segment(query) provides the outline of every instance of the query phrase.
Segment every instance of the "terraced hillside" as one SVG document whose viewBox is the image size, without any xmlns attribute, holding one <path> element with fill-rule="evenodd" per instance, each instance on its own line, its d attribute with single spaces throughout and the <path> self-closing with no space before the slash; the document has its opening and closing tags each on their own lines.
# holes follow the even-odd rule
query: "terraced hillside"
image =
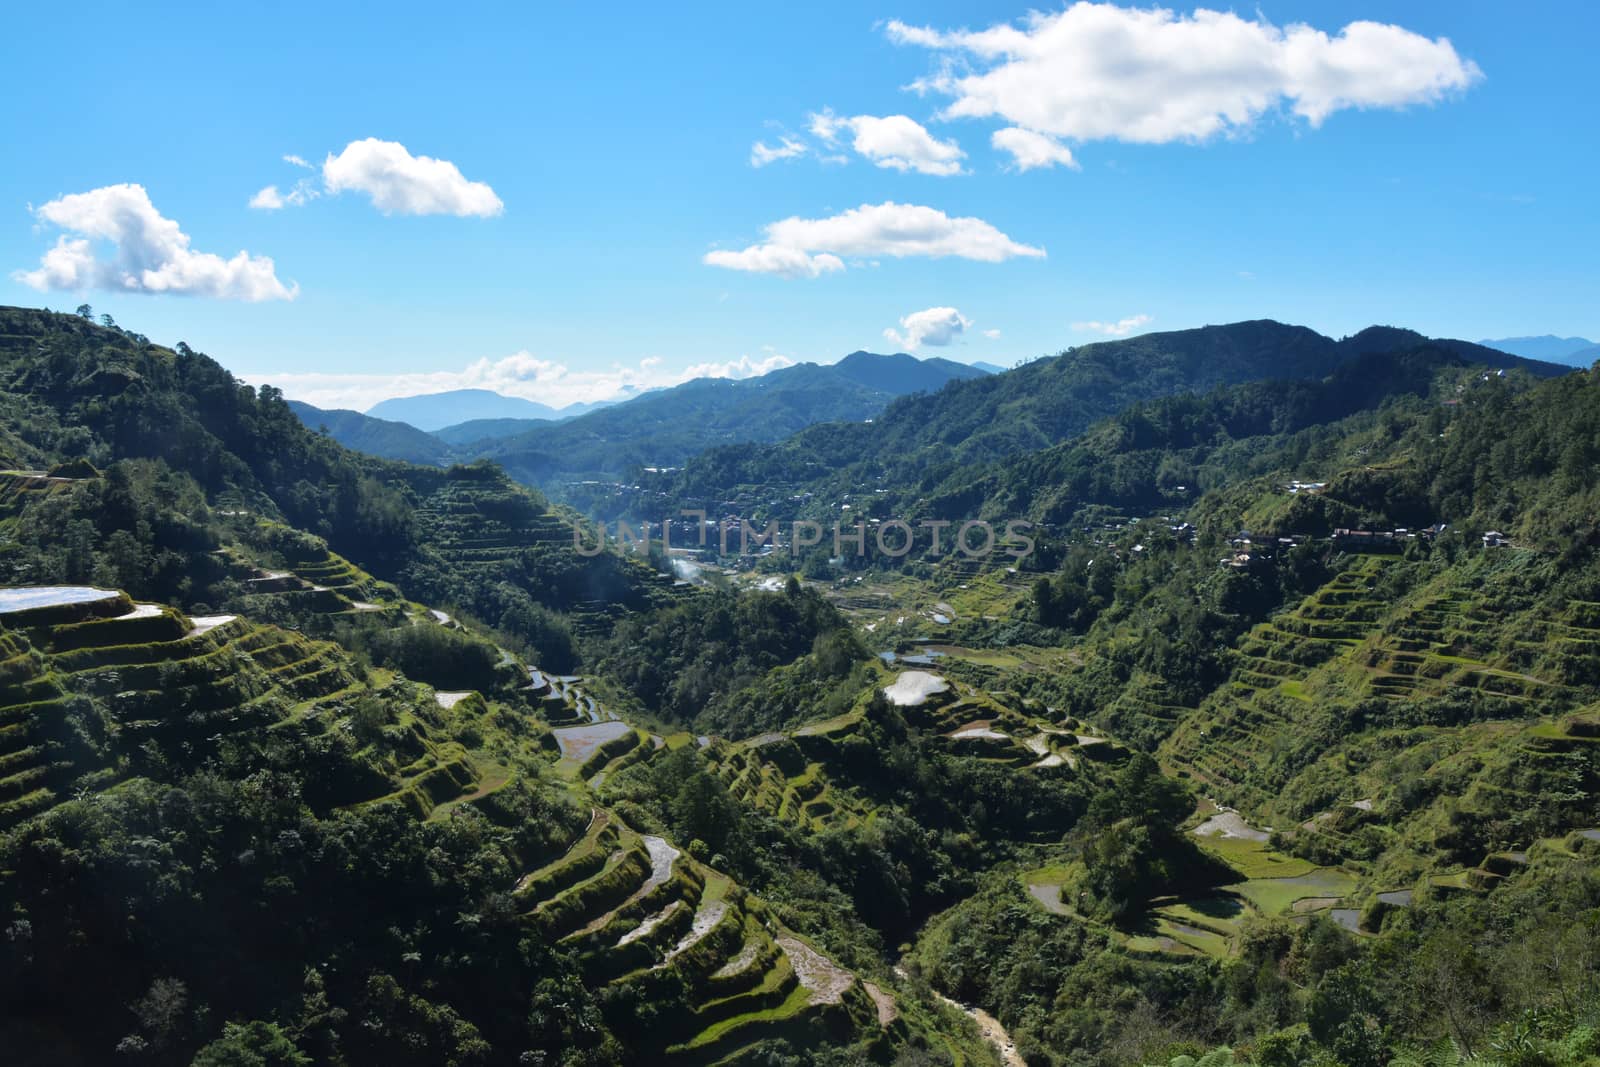
<svg viewBox="0 0 1600 1067">
<path fill-rule="evenodd" d="M 348 804 L 396 798 L 424 816 L 437 804 L 473 789 L 479 773 L 460 744 L 440 737 L 438 715 L 428 713 L 431 700 L 398 681 L 362 672 L 338 645 L 232 615 L 192 617 L 155 605 L 133 603 L 120 593 L 106 590 L 100 599 L 79 604 L 35 608 L 2 614 L 5 657 L 4 721 L 0 819 L 8 829 L 76 794 L 104 789 L 125 778 L 203 765 L 244 740 L 277 731 L 293 732 L 301 743 L 318 735 L 353 729 L 349 716 L 362 714 L 362 704 L 376 702 L 393 714 L 380 739 L 357 750 L 364 774 L 352 780 L 327 783 L 326 803 Z"/>
<path fill-rule="evenodd" d="M 601 632 L 625 612 L 669 603 L 674 595 L 674 580 L 637 562 L 603 551 L 590 539 L 581 542 L 585 555 L 578 552 L 573 517 L 552 512 L 538 497 L 511 482 L 497 467 L 481 463 L 440 472 L 414 472 L 411 479 L 420 496 L 415 512 L 421 538 L 429 545 L 429 554 L 410 569 L 401 581 L 420 594 L 459 600 L 464 589 L 490 589 L 502 582 L 536 593 L 539 603 L 566 613 L 579 633 Z"/>
<path fill-rule="evenodd" d="M 291 735 L 300 748 L 331 741 L 355 758 L 336 779 L 314 780 L 316 805 L 361 808 L 396 802 L 419 820 L 472 808 L 496 822 L 507 818 L 495 798 L 514 778 L 548 771 L 580 797 L 606 772 L 649 761 L 666 742 L 616 720 L 571 678 L 548 679 L 536 671 L 529 692 L 555 721 L 584 720 L 549 732 L 535 724 L 525 744 L 506 747 L 505 739 L 470 751 L 452 723 L 469 717 L 483 733 L 496 718 L 478 693 L 438 693 L 354 665 L 339 646 L 233 615 L 190 617 L 163 607 L 136 604 L 115 590 L 7 590 L 0 624 L 0 830 L 14 830 L 66 801 L 114 789 L 121 783 L 225 760 L 244 743 Z M 589 987 L 684 1006 L 652 1027 L 636 1054 L 686 1063 L 717 1063 L 757 1042 L 778 1035 L 803 1045 L 878 1033 L 891 1037 L 899 1014 L 890 995 L 861 981 L 784 926 L 759 899 L 660 836 L 637 831 L 607 807 L 594 806 L 587 828 L 553 859 L 516 877 L 508 897 L 530 931 L 573 954 Z M 306 591 L 276 574 L 250 580 L 269 586 L 249 598 L 294 597 Z M 337 581 L 345 566 L 336 561 L 308 566 L 315 577 Z M 431 617 L 398 625 L 442 626 Z M 526 833 L 512 820 L 507 833 Z"/>
<path fill-rule="evenodd" d="M 1531 560 L 1512 551 L 1445 574 L 1394 555 L 1351 555 L 1346 567 L 1290 611 L 1252 629 L 1239 643 L 1229 683 L 1181 721 L 1161 749 L 1162 757 L 1242 807 L 1267 810 L 1289 780 L 1349 730 L 1430 721 L 1448 704 L 1451 715 L 1513 720 L 1571 709 L 1581 697 L 1567 679 L 1576 677 L 1573 653 L 1592 655 L 1595 632 L 1580 624 L 1594 621 L 1587 602 L 1531 593 L 1498 597 L 1481 590 L 1480 581 L 1515 582 Z"/>
<path fill-rule="evenodd" d="M 906 1032 L 894 997 L 878 985 L 860 979 L 785 926 L 768 905 L 730 878 L 657 834 L 638 831 L 604 801 L 606 779 L 634 767 L 644 768 L 673 747 L 701 744 L 684 733 L 664 738 L 622 722 L 585 690 L 582 678 L 539 676 L 542 715 L 555 724 L 552 772 L 591 807 L 588 824 L 557 858 L 518 876 L 512 896 L 516 911 L 542 935 L 576 952 L 586 982 L 620 1000 L 636 994 L 656 1003 L 680 1004 L 683 1010 L 660 1018 L 637 1053 L 670 1062 L 719 1064 L 763 1041 L 780 1036 L 802 1048 L 823 1040 L 902 1039 Z M 727 742 L 702 739 L 711 750 L 733 752 Z"/>
<path fill-rule="evenodd" d="M 617 990 L 634 989 L 685 1008 L 655 1028 L 653 1053 L 674 1062 L 714 1063 L 761 1039 L 786 1034 L 808 1045 L 817 1030 L 840 1038 L 881 1027 L 878 1006 L 857 978 L 782 927 L 764 904 L 718 872 L 700 864 L 660 837 L 635 832 L 613 813 L 596 807 L 585 832 L 560 859 L 520 877 L 513 897 L 520 912 L 545 935 L 576 949 L 587 981 Z"/>
</svg>

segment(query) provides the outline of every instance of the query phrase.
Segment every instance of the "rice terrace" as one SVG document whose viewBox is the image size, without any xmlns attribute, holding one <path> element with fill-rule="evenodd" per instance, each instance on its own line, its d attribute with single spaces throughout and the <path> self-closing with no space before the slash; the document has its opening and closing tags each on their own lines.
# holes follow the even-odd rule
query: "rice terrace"
<svg viewBox="0 0 1600 1067">
<path fill-rule="evenodd" d="M 853 4 L 384 6 L 97 5 L 74 25 L 26 0 L 7 12 L 0 180 L 0 583 L 0 1066 L 200 1067 L 1600 1067 L 1600 211 L 1597 196 L 1600 5 L 1550 0 L 1532 13 L 1479 0 L 1249 6 Z"/>
</svg>

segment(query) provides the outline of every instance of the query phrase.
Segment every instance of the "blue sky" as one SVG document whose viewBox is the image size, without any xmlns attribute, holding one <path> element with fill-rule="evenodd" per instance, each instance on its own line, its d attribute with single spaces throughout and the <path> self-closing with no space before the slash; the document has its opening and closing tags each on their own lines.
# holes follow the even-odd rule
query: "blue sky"
<svg viewBox="0 0 1600 1067">
<path fill-rule="evenodd" d="M 1043 9 L 971 3 L 619 6 L 600 19 L 577 5 L 435 6 L 80 4 L 70 24 L 36 4 L 10 12 L 0 62 L 11 106 L 0 119 L 9 158 L 0 172 L 0 302 L 70 308 L 83 301 L 163 343 L 185 340 L 241 374 L 324 404 L 364 407 L 386 395 L 480 383 L 559 403 L 720 367 L 817 360 L 919 340 L 918 354 L 1005 364 L 1119 333 L 1271 316 L 1340 335 L 1377 321 L 1466 338 L 1532 333 L 1600 335 L 1594 42 L 1600 13 L 1593 4 L 1268 3 L 1201 25 L 1188 9 Z M 1063 163 L 1035 166 L 992 141 L 1003 129 Z M 270 210 L 248 205 L 269 184 L 284 199 L 302 179 L 314 199 Z M 805 154 L 753 167 L 753 143 L 779 148 L 788 136 Z M 62 240 L 89 243 L 48 269 L 40 262 Z M 1390 27 L 1340 38 L 1356 18 Z M 143 291 L 116 290 L 130 263 Z M 174 226 L 189 240 L 171 262 Z M 791 217 L 816 223 L 767 232 Z M 872 122 L 906 116 L 908 130 Z"/>
</svg>

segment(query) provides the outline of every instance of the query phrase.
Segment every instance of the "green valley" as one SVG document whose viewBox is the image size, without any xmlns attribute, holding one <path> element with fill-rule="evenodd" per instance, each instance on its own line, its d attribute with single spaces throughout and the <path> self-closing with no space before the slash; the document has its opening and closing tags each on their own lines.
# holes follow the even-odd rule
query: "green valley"
<svg viewBox="0 0 1600 1067">
<path fill-rule="evenodd" d="M 1600 526 L 1600 391 L 1591 379 L 1411 338 L 1352 355 L 1288 334 L 1290 379 L 1259 376 L 1147 395 L 1033 441 L 884 465 L 861 522 L 970 515 L 1032 522 L 1036 549 L 1022 558 L 916 550 L 903 557 L 743 556 L 650 544 L 583 550 L 583 516 L 515 483 L 496 465 L 418 466 L 356 454 L 304 427 L 274 391 L 243 388 L 209 358 L 63 315 L 0 312 L 0 532 L 0 970 L 17 1061 L 508 1063 L 1139 1064 L 1196 1060 L 1372 1066 L 1443 1053 L 1497 1062 L 1584 1064 L 1600 1004 L 1600 880 Z M 901 404 L 949 403 L 963 389 L 1010 390 L 1009 372 Z M 721 470 L 714 453 L 690 462 L 686 476 Z M 714 495 L 772 494 L 735 481 Z M 1295 364 L 1302 341 L 1326 363 Z"/>
</svg>

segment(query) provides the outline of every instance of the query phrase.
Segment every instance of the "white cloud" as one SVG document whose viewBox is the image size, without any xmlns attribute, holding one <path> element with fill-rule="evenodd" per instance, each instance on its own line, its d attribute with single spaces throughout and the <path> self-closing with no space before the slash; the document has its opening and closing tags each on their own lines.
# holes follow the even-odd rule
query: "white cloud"
<svg viewBox="0 0 1600 1067">
<path fill-rule="evenodd" d="M 899 321 L 904 334 L 892 329 L 884 329 L 884 338 L 908 350 L 915 350 L 923 345 L 941 347 L 950 345 L 973 324 L 954 307 L 933 307 L 905 315 Z"/>
<path fill-rule="evenodd" d="M 1092 321 L 1072 323 L 1073 331 L 1098 333 L 1108 337 L 1120 338 L 1141 329 L 1153 321 L 1153 317 L 1147 314 L 1138 314 L 1112 322 Z"/>
<path fill-rule="evenodd" d="M 822 219 L 787 218 L 765 226 L 765 240 L 740 251 L 717 250 L 706 254 L 702 261 L 711 266 L 791 277 L 816 277 L 822 273 L 845 269 L 842 257 L 956 257 L 985 262 L 998 262 L 1015 257 L 1044 258 L 1045 250 L 1018 243 L 988 223 L 975 217 L 951 217 L 935 208 L 891 202 L 862 206 Z"/>
<path fill-rule="evenodd" d="M 1002 335 L 1002 330 L 995 328 L 997 329 L 987 329 L 982 332 L 984 337 L 991 340 L 998 340 Z"/>
<path fill-rule="evenodd" d="M 815 278 L 824 273 L 844 270 L 844 263 L 837 256 L 826 253 L 812 255 L 803 250 L 775 244 L 752 245 L 740 251 L 714 250 L 703 257 L 704 264 L 748 272 L 772 274 L 787 278 Z"/>
<path fill-rule="evenodd" d="M 736 360 L 720 363 L 703 363 L 693 365 L 683 370 L 681 380 L 697 378 L 717 378 L 742 379 L 764 375 L 772 371 L 795 365 L 795 361 L 787 356 L 777 352 L 769 346 L 764 346 L 763 351 L 765 355 L 759 358 L 743 355 Z"/>
<path fill-rule="evenodd" d="M 943 117 L 998 117 L 1023 130 L 1078 141 L 1109 139 L 1140 143 L 1197 142 L 1250 130 L 1265 114 L 1285 107 L 1315 127 L 1336 111 L 1351 108 L 1392 108 L 1436 102 L 1481 80 L 1483 72 L 1443 38 L 1430 39 L 1395 25 L 1357 20 L 1334 36 L 1300 23 L 1280 28 L 1261 18 L 1249 21 L 1233 13 L 1198 9 L 1188 16 L 1161 8 L 1138 9 L 1081 1 L 1057 13 L 1031 13 L 1020 25 L 1000 24 L 981 31 L 944 32 L 894 21 L 886 28 L 892 41 L 937 50 L 944 58 L 938 73 L 915 82 L 912 88 L 951 97 Z"/>
<path fill-rule="evenodd" d="M 268 185 L 259 190 L 248 202 L 249 208 L 267 210 L 275 210 L 283 208 L 286 202 L 275 185 Z"/>
<path fill-rule="evenodd" d="M 777 161 L 796 158 L 805 154 L 809 150 L 803 141 L 788 135 L 780 136 L 778 145 L 774 146 L 758 141 L 752 144 L 750 160 L 750 166 L 758 168 Z"/>
<path fill-rule="evenodd" d="M 288 193 L 281 193 L 277 185 L 269 185 L 263 188 L 252 197 L 247 205 L 251 208 L 262 210 L 279 210 L 286 206 L 300 206 L 321 195 L 308 178 L 302 178 L 295 183 Z"/>
<path fill-rule="evenodd" d="M 985 221 L 974 217 L 952 217 L 931 207 L 891 202 L 875 205 L 864 205 L 822 220 L 791 217 L 769 225 L 765 230 L 771 243 L 810 250 L 827 250 L 838 255 L 942 258 L 952 256 L 993 263 L 1018 256 L 1043 258 L 1044 250 L 1018 243 Z"/>
<path fill-rule="evenodd" d="M 758 356 L 744 355 L 733 361 L 700 363 L 675 371 L 662 367 L 660 357 L 647 357 L 632 365 L 614 364 L 605 368 L 576 370 L 562 362 L 538 357 L 524 350 L 499 359 L 479 359 L 458 370 L 389 374 L 303 372 L 293 373 L 245 373 L 240 376 L 254 385 L 271 384 L 283 390 L 286 396 L 324 408 L 365 411 L 384 399 L 470 388 L 487 389 L 504 395 L 520 397 L 559 408 L 570 404 L 625 399 L 650 389 L 668 387 L 699 377 L 747 378 L 792 365 L 794 361 L 768 347 Z"/>
<path fill-rule="evenodd" d="M 467 180 L 454 163 L 425 156 L 414 156 L 400 143 L 370 138 L 349 143 L 338 156 L 329 153 L 321 168 L 326 191 L 331 194 L 352 190 L 367 193 L 376 207 L 387 214 L 429 215 L 434 214 L 487 217 L 502 214 L 503 203 L 488 184 Z"/>
<path fill-rule="evenodd" d="M 295 298 L 299 286 L 280 283 L 272 258 L 240 252 L 231 259 L 192 250 L 178 223 L 159 214 L 141 184 L 119 184 L 54 199 L 34 211 L 38 218 L 65 231 L 35 270 L 13 272 L 13 278 L 38 290 L 83 290 L 92 288 L 122 292 L 167 293 L 253 301 Z"/>
<path fill-rule="evenodd" d="M 1069 148 L 1053 138 L 1036 132 L 1018 127 L 1008 127 L 994 132 L 991 137 L 992 147 L 1010 153 L 1016 170 L 1021 171 L 1062 165 L 1072 169 L 1081 169 Z"/>
<path fill-rule="evenodd" d="M 860 154 L 880 167 L 937 176 L 948 176 L 961 174 L 961 161 L 966 155 L 954 141 L 941 141 L 933 136 L 921 125 L 906 115 L 838 117 L 826 109 L 810 116 L 809 128 L 815 137 L 832 147 L 843 133 L 853 134 L 852 147 Z"/>
<path fill-rule="evenodd" d="M 311 170 L 315 169 L 314 165 L 310 163 L 302 157 L 296 154 L 286 154 L 281 157 L 283 161 L 292 165 L 305 169 Z"/>
</svg>

